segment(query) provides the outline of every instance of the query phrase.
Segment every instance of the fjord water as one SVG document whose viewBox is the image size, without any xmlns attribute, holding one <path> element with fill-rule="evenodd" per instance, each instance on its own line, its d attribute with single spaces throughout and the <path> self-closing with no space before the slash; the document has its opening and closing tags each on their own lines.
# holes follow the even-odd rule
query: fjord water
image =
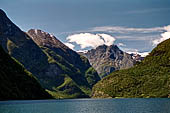
<svg viewBox="0 0 170 113">
<path fill-rule="evenodd" d="M 55 100 L 40 100 L 12 101 L 0 101 L 0 113 L 170 113 L 170 99 L 162 99 L 156 98 L 158 99 L 75 99 Z"/>
</svg>

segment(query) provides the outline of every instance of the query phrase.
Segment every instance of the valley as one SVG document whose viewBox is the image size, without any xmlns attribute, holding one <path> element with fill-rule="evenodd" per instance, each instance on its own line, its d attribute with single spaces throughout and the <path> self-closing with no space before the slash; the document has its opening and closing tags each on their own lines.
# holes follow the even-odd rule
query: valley
<svg viewBox="0 0 170 113">
<path fill-rule="evenodd" d="M 53 98 L 57 99 L 78 98 L 141 98 L 170 97 L 170 72 L 169 68 L 170 54 L 170 39 L 167 40 L 161 43 L 155 48 L 152 51 L 149 55 L 144 58 L 137 54 L 130 54 L 121 50 L 116 44 L 108 45 L 100 45 L 95 48 L 90 49 L 86 52 L 77 52 L 67 46 L 53 35 L 40 29 L 31 29 L 27 32 L 23 31 L 8 18 L 4 11 L 0 9 L 0 44 L 2 48 L 0 47 L 1 52 L 0 57 L 1 66 L 0 71 L 0 81 L 1 85 L 0 100 L 41 99 L 49 99 Z"/>
</svg>

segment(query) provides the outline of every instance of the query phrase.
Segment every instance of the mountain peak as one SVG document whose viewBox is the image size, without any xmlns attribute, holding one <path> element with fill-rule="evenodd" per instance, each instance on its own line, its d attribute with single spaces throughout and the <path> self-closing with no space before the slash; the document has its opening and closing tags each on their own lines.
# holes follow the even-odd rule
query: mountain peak
<svg viewBox="0 0 170 113">
<path fill-rule="evenodd" d="M 86 56 L 90 62 L 90 63 L 97 71 L 101 78 L 116 70 L 123 69 L 125 69 L 133 66 L 134 62 L 134 61 L 130 55 L 124 52 L 118 48 L 118 46 L 113 44 L 113 45 L 108 46 L 106 45 L 101 45 L 99 46 L 95 49 L 88 50 L 88 52 L 83 54 L 82 55 Z"/>
<path fill-rule="evenodd" d="M 96 46 L 96 50 L 101 49 L 111 49 L 120 50 L 117 45 L 113 44 L 108 46 L 109 45 L 102 44 L 104 45 L 101 45 L 97 47 Z"/>
<path fill-rule="evenodd" d="M 37 35 L 43 35 L 47 37 L 45 38 L 48 38 L 55 37 L 55 36 L 49 33 L 43 31 L 39 29 L 31 29 L 27 32 L 31 33 L 31 32 L 36 34 Z M 42 38 L 44 38 L 43 36 Z"/>
<path fill-rule="evenodd" d="M 1 8 L 0 10 L 0 18 L 2 16 L 6 16 L 6 14 Z"/>
<path fill-rule="evenodd" d="M 116 49 L 120 50 L 117 45 L 113 45 L 115 44 L 108 46 L 110 49 Z"/>
<path fill-rule="evenodd" d="M 29 34 L 31 38 L 40 46 L 55 47 L 59 48 L 57 47 L 59 47 L 68 49 L 67 48 L 69 47 L 66 46 L 53 35 L 47 32 L 37 29 L 30 29 L 28 32 L 28 36 Z"/>
<path fill-rule="evenodd" d="M 7 40 L 11 40 L 15 45 L 22 46 L 23 44 L 28 42 L 28 36 L 18 27 L 8 18 L 5 12 L 1 9 L 0 10 L 0 35 L 1 39 L 0 43 L 3 47 L 5 50 L 6 52 L 7 50 L 7 48 L 8 44 L 6 47 L 6 44 Z"/>
</svg>

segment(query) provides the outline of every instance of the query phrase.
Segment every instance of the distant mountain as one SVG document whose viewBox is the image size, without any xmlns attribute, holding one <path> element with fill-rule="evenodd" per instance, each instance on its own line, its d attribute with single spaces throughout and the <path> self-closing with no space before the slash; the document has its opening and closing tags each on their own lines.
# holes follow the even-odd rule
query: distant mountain
<svg viewBox="0 0 170 113">
<path fill-rule="evenodd" d="M 156 97 L 170 97 L 170 39 L 167 40 L 161 43 L 155 48 L 152 51 L 142 62 L 137 64 L 133 67 L 132 68 L 118 71 L 112 73 L 108 76 L 104 78 L 96 84 L 93 88 L 93 98 L 105 98 L 126 97 L 143 97 L 147 98 Z"/>
<path fill-rule="evenodd" d="M 145 57 L 140 55 L 141 54 L 136 53 L 132 53 L 130 54 L 135 62 L 139 62 L 143 61 Z"/>
<path fill-rule="evenodd" d="M 100 45 L 102 46 L 98 46 L 96 49 L 92 49 L 85 53 L 79 53 L 87 57 L 89 61 L 93 68 L 94 67 L 96 69 L 101 78 L 105 77 L 107 75 L 116 70 L 125 69 L 129 68 L 133 66 L 135 62 L 132 57 L 132 56 L 127 53 L 126 53 L 121 50 L 115 45 L 108 46 L 106 45 Z"/>
<path fill-rule="evenodd" d="M 52 98 L 40 85 L 37 81 L 35 77 L 29 72 L 17 61 L 9 56 L 2 48 L 0 45 L 0 90 L 0 100 L 19 100 L 24 99 L 22 100 L 31 99 L 48 99 Z"/>
<path fill-rule="evenodd" d="M 73 51 L 63 44 L 58 40 L 48 34 L 43 37 L 42 35 L 36 39 L 32 35 L 28 33 L 28 34 L 20 30 L 15 24 L 11 22 L 4 12 L 0 9 L 0 43 L 6 52 L 16 59 L 22 64 L 23 64 L 26 69 L 31 72 L 36 76 L 40 83 L 43 87 L 44 88 L 56 98 L 69 98 L 88 97 L 91 91 L 92 86 L 100 79 L 97 74 L 97 73 L 90 65 L 88 61 L 85 57 L 79 55 L 75 52 Z M 48 42 L 44 42 L 43 40 L 47 41 Z"/>
</svg>

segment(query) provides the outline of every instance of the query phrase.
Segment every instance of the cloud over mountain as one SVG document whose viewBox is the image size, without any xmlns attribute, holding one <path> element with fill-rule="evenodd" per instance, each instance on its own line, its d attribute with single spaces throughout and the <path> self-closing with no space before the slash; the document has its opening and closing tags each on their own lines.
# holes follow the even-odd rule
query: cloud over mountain
<svg viewBox="0 0 170 113">
<path fill-rule="evenodd" d="M 118 43 L 117 45 L 121 47 L 127 46 L 126 45 L 122 43 Z"/>
<path fill-rule="evenodd" d="M 79 33 L 81 34 L 76 34 L 68 36 L 67 39 L 69 43 L 74 42 L 79 45 L 80 45 L 81 49 L 83 49 L 89 47 L 95 48 L 100 45 L 104 45 L 102 44 L 108 45 L 108 46 L 113 44 L 115 40 L 115 38 L 110 35 L 106 34 L 100 34 L 84 33 Z"/>
<path fill-rule="evenodd" d="M 134 27 L 114 26 L 102 26 L 90 28 L 86 30 L 77 31 L 73 32 L 68 32 L 64 34 L 67 34 L 67 43 L 71 44 L 76 47 L 76 50 L 81 50 L 81 51 L 85 49 L 86 50 L 90 48 L 96 48 L 97 46 L 105 44 L 106 45 L 111 45 L 115 42 L 115 44 L 122 48 L 123 48 L 124 51 L 128 52 L 127 48 L 129 48 L 131 53 L 132 50 L 137 50 L 137 52 L 148 52 L 154 47 L 161 42 L 169 38 L 170 38 L 170 25 L 166 26 L 148 27 Z M 80 48 L 77 49 L 77 45 L 80 45 Z M 115 40 L 115 38 L 116 39 L 116 43 Z M 124 48 L 127 47 L 126 49 Z"/>
<path fill-rule="evenodd" d="M 162 33 L 160 38 L 158 39 L 153 40 L 153 45 L 156 45 L 160 43 L 165 40 L 169 39 L 170 37 L 170 25 L 167 26 L 166 27 L 165 25 L 164 30 L 166 30 L 166 32 Z"/>
<path fill-rule="evenodd" d="M 138 49 L 130 48 L 120 47 L 122 50 L 129 54 L 133 54 L 131 53 L 136 54 L 138 54 L 142 56 L 142 57 L 146 57 L 150 52 L 145 52 L 147 51 L 143 52 L 139 51 Z"/>
<path fill-rule="evenodd" d="M 75 45 L 74 45 L 70 43 L 63 43 L 71 49 L 74 49 Z"/>
</svg>

